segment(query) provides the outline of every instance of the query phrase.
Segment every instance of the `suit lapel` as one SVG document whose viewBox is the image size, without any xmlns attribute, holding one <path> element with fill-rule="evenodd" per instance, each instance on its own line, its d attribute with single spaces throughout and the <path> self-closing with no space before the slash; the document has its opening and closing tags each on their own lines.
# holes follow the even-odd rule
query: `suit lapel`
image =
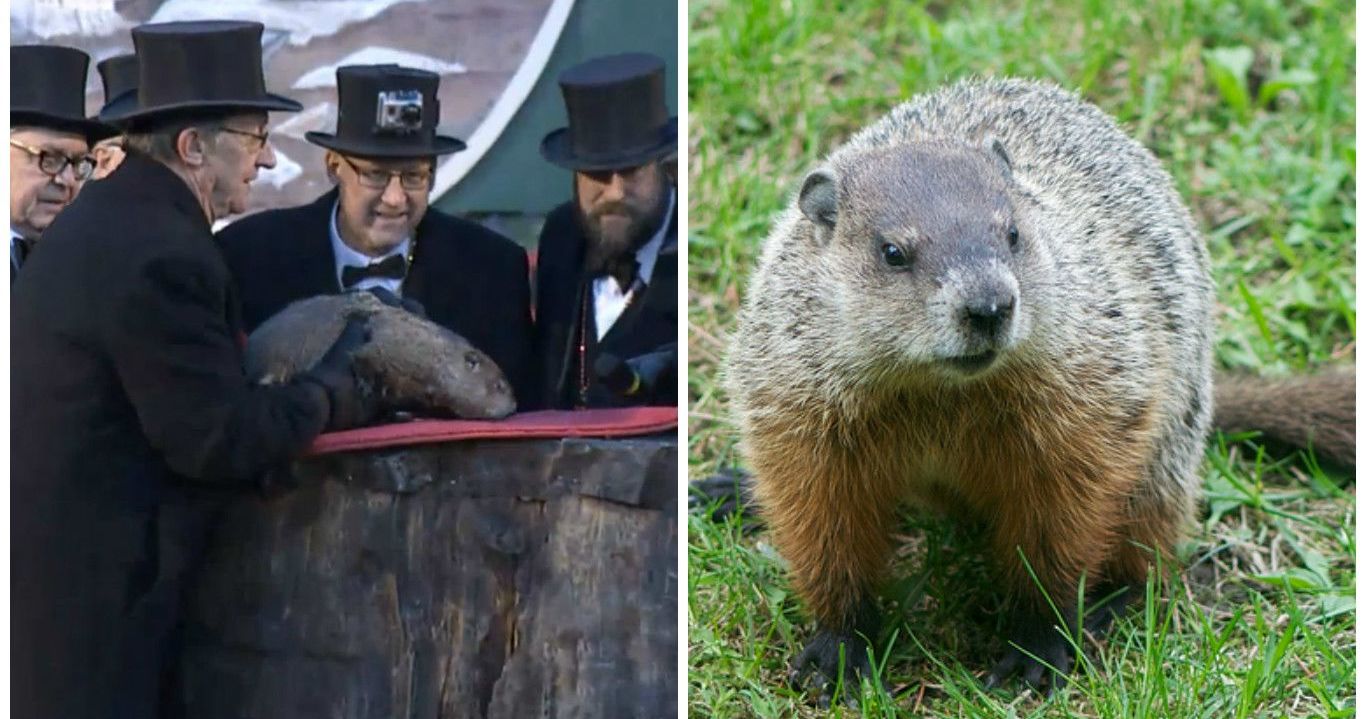
<svg viewBox="0 0 1366 719">
<path fill-rule="evenodd" d="M 571 212 L 565 214 L 565 226 L 561 229 L 547 233 L 547 237 L 555 238 L 550 246 L 539 248 L 539 272 L 545 272 L 553 281 L 554 294 L 538 304 L 542 307 L 555 310 L 555 316 L 537 317 L 537 324 L 545 323 L 546 328 L 563 328 L 558 349 L 558 372 L 553 385 L 556 397 L 564 397 L 569 388 L 570 372 L 576 361 L 577 343 L 585 296 L 591 301 L 591 290 L 583 268 L 583 255 L 585 239 Z"/>
<path fill-rule="evenodd" d="M 306 221 L 307 229 L 300 233 L 297 246 L 298 252 L 296 265 L 310 296 L 325 294 L 336 294 L 342 291 L 336 272 L 336 259 L 333 252 L 330 234 L 333 212 L 338 196 L 338 190 L 334 188 L 309 206 Z"/>
<path fill-rule="evenodd" d="M 428 263 L 423 258 L 431 254 L 431 250 L 423 240 L 424 229 L 428 227 L 428 219 L 424 218 L 415 230 L 412 240 L 412 261 L 407 269 L 407 273 L 401 286 L 402 296 L 416 299 L 425 304 L 426 276 L 425 268 Z M 460 272 L 462 268 L 448 268 Z M 429 208 L 428 214 L 434 211 Z"/>
<path fill-rule="evenodd" d="M 642 295 L 634 298 L 603 336 L 601 342 L 605 344 L 614 339 L 620 334 L 630 334 L 633 328 L 643 315 L 667 314 L 668 308 L 676 306 L 677 281 L 676 274 L 676 213 L 672 213 L 669 222 L 669 229 L 665 235 L 653 269 L 650 281 Z"/>
</svg>

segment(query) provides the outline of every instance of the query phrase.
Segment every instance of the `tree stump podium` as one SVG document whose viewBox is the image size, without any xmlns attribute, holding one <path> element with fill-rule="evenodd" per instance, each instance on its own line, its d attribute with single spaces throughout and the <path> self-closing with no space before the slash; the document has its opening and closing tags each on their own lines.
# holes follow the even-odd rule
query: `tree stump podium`
<svg viewBox="0 0 1366 719">
<path fill-rule="evenodd" d="M 297 463 L 298 489 L 274 499 L 244 499 L 228 508 L 198 576 L 187 614 L 187 643 L 182 680 L 191 716 L 215 719 L 421 719 L 567 717 L 673 717 L 677 701 L 676 439 L 665 437 L 606 440 L 563 439 L 475 441 L 319 456 Z"/>
</svg>

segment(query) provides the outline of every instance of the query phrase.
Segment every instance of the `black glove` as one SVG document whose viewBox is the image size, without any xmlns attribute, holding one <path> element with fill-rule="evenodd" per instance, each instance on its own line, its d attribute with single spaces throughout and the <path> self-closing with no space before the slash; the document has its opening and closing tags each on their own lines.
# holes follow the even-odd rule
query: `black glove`
<svg viewBox="0 0 1366 719">
<path fill-rule="evenodd" d="M 423 305 L 415 299 L 399 297 L 384 287 L 376 286 L 366 290 L 377 298 L 385 305 L 404 309 L 420 317 L 427 318 L 427 314 Z"/>
<path fill-rule="evenodd" d="M 676 343 L 667 343 L 648 353 L 624 360 L 610 353 L 601 353 L 594 364 L 594 373 L 602 384 L 620 397 L 637 397 L 648 402 L 669 405 L 675 404 L 677 355 Z"/>
<path fill-rule="evenodd" d="M 362 386 L 352 367 L 352 354 L 370 341 L 370 334 L 363 318 L 352 316 L 335 342 L 312 368 L 298 377 L 298 381 L 313 382 L 325 390 L 329 403 L 329 417 L 326 429 L 339 430 L 359 426 L 372 421 L 378 414 L 378 405 L 375 395 Z"/>
</svg>

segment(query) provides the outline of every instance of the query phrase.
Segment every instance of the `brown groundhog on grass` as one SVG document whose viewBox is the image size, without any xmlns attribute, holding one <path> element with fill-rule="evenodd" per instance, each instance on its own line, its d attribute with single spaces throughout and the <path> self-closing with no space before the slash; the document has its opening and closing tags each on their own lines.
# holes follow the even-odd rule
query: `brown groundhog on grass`
<svg viewBox="0 0 1366 719">
<path fill-rule="evenodd" d="M 1048 688 L 1061 685 L 1072 665 L 1071 652 L 1040 585 L 1076 634 L 1077 589 L 1083 577 L 1090 598 L 1116 597 L 1088 628 L 1100 632 L 1160 554 L 1167 560 L 1194 517 L 1202 485 L 1198 470 L 1211 417 L 1214 290 L 1204 241 L 1159 162 L 1099 109 L 1052 85 L 1016 80 L 965 81 L 906 103 L 855 136 L 809 175 L 769 235 L 747 291 L 724 370 L 762 518 L 819 630 L 792 667 L 798 682 L 814 668 L 831 680 L 844 670 L 868 671 L 865 637 L 876 637 L 879 619 L 872 593 L 887 565 L 899 505 L 905 502 L 984 525 L 1012 610 L 1007 649 L 987 680 L 994 685 L 1020 670 L 1031 687 L 1042 686 L 1048 665 L 1059 669 Z"/>
</svg>

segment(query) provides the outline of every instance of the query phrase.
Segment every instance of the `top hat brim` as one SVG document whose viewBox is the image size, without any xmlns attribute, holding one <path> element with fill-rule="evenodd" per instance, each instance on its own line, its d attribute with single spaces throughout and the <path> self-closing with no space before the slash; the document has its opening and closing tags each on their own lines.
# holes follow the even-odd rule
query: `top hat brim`
<svg viewBox="0 0 1366 719">
<path fill-rule="evenodd" d="M 91 144 L 104 137 L 102 133 L 110 127 L 93 119 L 67 117 L 39 111 L 20 108 L 12 108 L 10 112 L 10 127 L 29 126 L 45 128 L 84 135 Z"/>
<path fill-rule="evenodd" d="M 258 98 L 205 101 L 189 100 L 144 108 L 138 106 L 138 91 L 134 89 L 121 94 L 102 108 L 98 117 L 101 122 L 124 127 L 137 122 L 168 117 L 181 113 L 196 114 L 221 111 L 225 114 L 255 111 L 278 111 L 299 112 L 303 106 L 297 101 L 270 93 Z"/>
<path fill-rule="evenodd" d="M 107 139 L 121 135 L 123 131 L 122 129 L 113 125 L 99 122 L 98 115 L 88 118 L 93 125 L 86 133 L 89 142 L 92 146 L 97 143 Z"/>
<path fill-rule="evenodd" d="M 645 147 L 594 155 L 581 155 L 574 152 L 569 139 L 569 127 L 560 128 L 546 135 L 541 144 L 541 154 L 547 161 L 572 171 L 611 170 L 638 166 L 667 156 L 676 151 L 677 143 L 677 118 L 673 117 L 660 128 L 657 141 Z"/>
<path fill-rule="evenodd" d="M 311 131 L 305 134 L 305 139 L 311 143 L 347 155 L 363 157 L 404 159 L 427 157 L 454 153 L 466 150 L 466 143 L 458 139 L 440 135 L 434 136 L 430 142 L 403 144 L 396 142 L 391 144 L 377 142 L 373 140 L 340 138 L 334 134 Z"/>
</svg>

